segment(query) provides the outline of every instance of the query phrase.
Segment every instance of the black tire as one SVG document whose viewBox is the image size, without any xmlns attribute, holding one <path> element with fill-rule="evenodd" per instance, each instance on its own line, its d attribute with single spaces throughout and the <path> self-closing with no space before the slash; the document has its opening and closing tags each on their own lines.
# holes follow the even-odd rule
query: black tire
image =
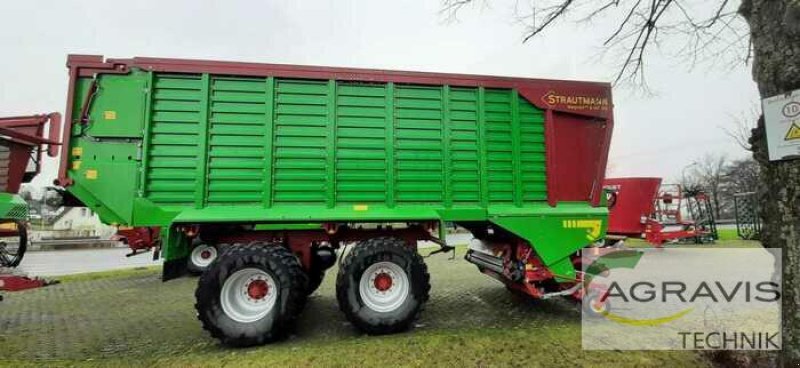
<svg viewBox="0 0 800 368">
<path fill-rule="evenodd" d="M 187 270 L 190 274 L 195 275 L 199 275 L 206 271 L 210 266 L 213 262 L 215 258 L 219 257 L 220 249 L 216 245 L 210 244 L 204 242 L 199 239 L 194 239 L 192 243 L 189 255 L 187 259 Z M 208 250 L 213 252 L 212 260 L 211 258 L 207 264 L 200 264 L 195 261 L 195 254 L 201 247 L 207 247 Z"/>
<path fill-rule="evenodd" d="M 307 277 L 298 260 L 288 249 L 263 243 L 254 243 L 247 245 L 229 246 L 200 278 L 196 292 L 196 309 L 203 328 L 225 345 L 236 346 L 248 346 L 259 345 L 285 338 L 291 331 L 304 303 Z M 266 272 L 275 282 L 278 293 L 274 305 L 266 315 L 256 321 L 244 323 L 233 319 L 226 313 L 222 304 L 222 292 L 225 281 L 237 271 L 256 268 Z"/>
<path fill-rule="evenodd" d="M 18 243 L 17 248 L 13 250 L 6 249 L 4 246 L 0 245 L 0 266 L 5 267 L 17 267 L 21 262 L 27 249 L 27 229 L 24 223 L 20 221 L 5 221 L 4 224 L 11 223 L 15 223 L 18 231 L 16 236 Z"/>
<path fill-rule="evenodd" d="M 399 239 L 386 237 L 381 237 L 364 241 L 357 245 L 346 257 L 339 271 L 336 282 L 337 296 L 339 307 L 349 321 L 357 328 L 369 334 L 386 334 L 404 331 L 412 327 L 413 323 L 417 319 L 429 297 L 430 285 L 430 276 L 422 257 L 413 249 L 409 247 Z M 359 285 L 363 274 L 370 266 L 380 262 L 388 262 L 393 263 L 403 270 L 409 282 L 409 293 L 402 303 L 394 310 L 382 312 L 375 311 L 366 305 L 359 292 Z"/>
</svg>

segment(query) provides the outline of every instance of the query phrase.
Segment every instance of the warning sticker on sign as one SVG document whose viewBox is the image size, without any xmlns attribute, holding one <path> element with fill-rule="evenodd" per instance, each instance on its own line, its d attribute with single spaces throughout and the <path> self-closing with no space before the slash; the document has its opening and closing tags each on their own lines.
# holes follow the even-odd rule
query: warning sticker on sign
<svg viewBox="0 0 800 368">
<path fill-rule="evenodd" d="M 800 89 L 789 93 L 768 98 L 762 101 L 766 128 L 769 157 L 770 161 L 793 159 L 800 158 Z"/>
<path fill-rule="evenodd" d="M 793 123 L 786 135 L 784 139 L 784 140 L 788 141 L 792 140 L 796 140 L 800 139 L 800 127 L 797 123 Z"/>
</svg>

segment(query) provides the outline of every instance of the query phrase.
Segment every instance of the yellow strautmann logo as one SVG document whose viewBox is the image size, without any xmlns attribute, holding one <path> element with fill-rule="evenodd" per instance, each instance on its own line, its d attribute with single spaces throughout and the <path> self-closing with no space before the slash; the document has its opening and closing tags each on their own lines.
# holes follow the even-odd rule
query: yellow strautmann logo
<svg viewBox="0 0 800 368">
<path fill-rule="evenodd" d="M 588 241 L 593 241 L 599 238 L 601 232 L 602 220 L 563 220 L 562 227 L 566 229 L 571 229 L 575 228 L 580 229 L 586 229 L 586 237 Z"/>
</svg>

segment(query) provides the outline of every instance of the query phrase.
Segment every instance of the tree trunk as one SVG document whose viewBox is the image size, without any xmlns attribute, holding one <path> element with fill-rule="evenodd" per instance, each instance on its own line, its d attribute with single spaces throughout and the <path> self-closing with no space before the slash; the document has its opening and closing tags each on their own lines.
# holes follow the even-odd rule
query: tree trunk
<svg viewBox="0 0 800 368">
<path fill-rule="evenodd" d="M 762 209 L 763 230 L 762 241 L 765 247 L 783 249 L 783 343 L 782 366 L 800 366 L 800 160 L 793 160 L 770 162 L 768 158 L 763 114 L 750 139 L 755 157 L 763 171 L 763 180 L 758 191 Z M 800 89 L 800 0 L 743 0 L 739 13 L 747 20 L 750 27 L 753 52 L 753 76 L 762 97 L 768 97 Z"/>
</svg>

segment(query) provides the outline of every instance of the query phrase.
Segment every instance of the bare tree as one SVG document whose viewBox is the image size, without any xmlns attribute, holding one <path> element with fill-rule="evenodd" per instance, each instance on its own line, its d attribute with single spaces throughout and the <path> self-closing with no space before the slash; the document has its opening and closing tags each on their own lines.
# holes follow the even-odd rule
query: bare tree
<svg viewBox="0 0 800 368">
<path fill-rule="evenodd" d="M 540 35 L 558 21 L 568 20 L 581 21 L 603 16 L 616 15 L 620 20 L 618 25 L 607 37 L 602 45 L 622 56 L 615 81 L 626 81 L 643 84 L 648 53 L 667 39 L 681 38 L 682 54 L 687 64 L 692 65 L 705 56 L 721 58 L 727 54 L 740 52 L 744 59 L 752 62 L 752 73 L 762 98 L 778 95 L 800 88 L 800 0 L 741 0 L 740 4 L 727 0 L 600 0 L 596 1 L 560 0 L 533 0 L 528 14 L 520 17 L 529 24 L 524 37 L 525 41 Z M 783 350 L 781 356 L 783 366 L 800 365 L 800 160 L 769 161 L 768 157 L 763 114 L 748 140 L 762 175 L 758 192 L 762 207 L 760 212 L 764 223 L 762 241 L 765 247 L 783 249 Z M 444 12 L 456 12 L 477 0 L 443 0 Z M 743 32 L 736 23 L 746 21 L 748 29 Z"/>
<path fill-rule="evenodd" d="M 762 179 L 761 171 L 757 162 L 751 158 L 742 159 L 731 161 L 725 168 L 723 174 L 723 191 L 732 194 L 749 192 L 753 192 L 757 190 Z"/>
<path fill-rule="evenodd" d="M 716 218 L 732 218 L 735 214 L 734 195 L 739 193 L 752 192 L 756 191 L 761 180 L 761 172 L 758 163 L 752 158 L 729 160 L 723 155 L 708 154 L 693 162 L 692 166 L 687 166 L 688 172 L 682 179 L 683 188 L 696 191 L 700 190 L 708 194 L 713 199 L 713 206 Z"/>
<path fill-rule="evenodd" d="M 752 131 L 755 127 L 761 112 L 760 106 L 753 104 L 748 111 L 742 113 L 737 116 L 732 115 L 731 120 L 734 126 L 721 127 L 724 132 L 742 149 L 748 151 L 752 151 L 752 147 L 749 141 Z"/>
<path fill-rule="evenodd" d="M 729 161 L 725 155 L 707 154 L 693 164 L 691 173 L 685 177 L 684 188 L 698 188 L 711 196 L 712 204 L 716 218 L 720 218 L 722 214 L 721 210 L 726 204 L 726 198 L 722 197 L 721 189 L 724 182 L 724 174 Z"/>
<path fill-rule="evenodd" d="M 701 60 L 745 60 L 749 58 L 746 30 L 741 18 L 736 16 L 736 3 L 728 0 L 721 0 L 713 6 L 701 5 L 708 3 L 703 1 L 655 0 L 607 0 L 599 1 L 555 0 L 532 0 L 527 3 L 527 11 L 523 4 L 517 3 L 515 17 L 526 26 L 523 43 L 543 33 L 559 21 L 570 20 L 587 23 L 599 18 L 612 16 L 621 19 L 620 23 L 606 35 L 602 47 L 621 57 L 615 83 L 624 81 L 644 85 L 648 54 L 651 49 L 665 47 L 664 38 L 676 39 L 674 53 L 686 57 L 692 65 Z M 455 14 L 465 7 L 476 3 L 485 5 L 486 1 L 468 0 L 444 0 L 443 12 L 451 19 L 455 19 Z"/>
</svg>

